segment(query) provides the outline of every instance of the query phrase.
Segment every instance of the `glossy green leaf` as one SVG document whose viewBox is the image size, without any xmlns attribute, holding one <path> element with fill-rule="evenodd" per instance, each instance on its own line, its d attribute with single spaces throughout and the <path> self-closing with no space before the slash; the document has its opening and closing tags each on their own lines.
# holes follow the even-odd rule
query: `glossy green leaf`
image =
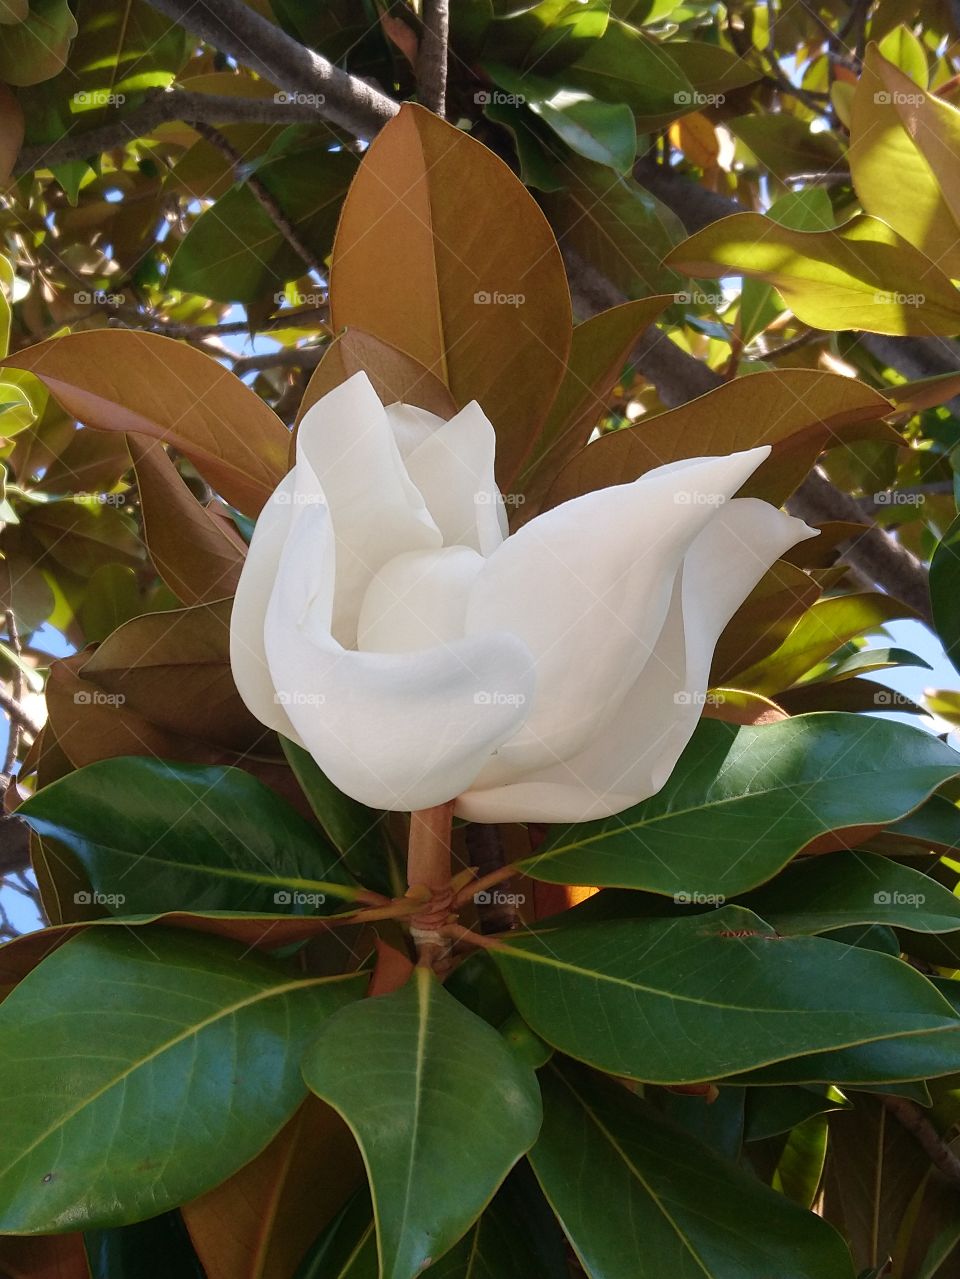
<svg viewBox="0 0 960 1279">
<path fill-rule="evenodd" d="M 77 24 L 67 0 L 30 0 L 28 13 L 24 20 L 11 25 L 3 24 L 0 42 L 0 79 L 10 84 L 20 86 L 33 85 L 51 78 L 61 71 L 66 62 L 70 44 L 77 31 Z"/>
<path fill-rule="evenodd" d="M 718 277 L 740 275 L 762 279 L 776 287 L 798 318 L 810 326 L 830 330 L 856 329 L 890 335 L 951 336 L 960 331 L 960 293 L 935 263 L 876 217 L 858 216 L 832 231 L 793 231 L 758 213 L 746 212 L 721 219 L 689 238 L 669 254 L 665 264 L 697 276 Z"/>
<path fill-rule="evenodd" d="M 553 826 L 539 852 L 521 863 L 524 873 L 549 882 L 644 889 L 690 901 L 697 895 L 732 897 L 769 879 L 813 839 L 830 831 L 891 823 L 906 815 L 940 785 L 960 772 L 960 755 L 924 731 L 904 724 L 826 711 L 753 728 L 703 719 L 667 783 L 656 795 L 611 818 L 582 824 Z"/>
<path fill-rule="evenodd" d="M 629 173 L 637 153 L 637 135 L 633 115 L 627 105 L 597 100 L 585 92 L 565 88 L 562 78 L 554 80 L 539 75 L 521 74 L 501 64 L 488 64 L 486 68 L 494 82 L 521 101 L 551 129 L 553 133 L 577 154 L 620 173 Z"/>
<path fill-rule="evenodd" d="M 869 853 L 841 851 L 795 862 L 769 883 L 740 899 L 740 904 L 756 912 L 784 934 L 820 933 L 854 924 L 879 923 L 919 932 L 943 933 L 960 929 L 960 899 L 933 878 L 888 859 Z"/>
<path fill-rule="evenodd" d="M 92 763 L 43 788 L 20 808 L 21 815 L 37 833 L 61 841 L 82 864 L 96 893 L 121 914 L 150 913 L 171 910 L 233 910 L 307 914 L 332 912 L 357 896 L 337 851 L 276 793 L 239 768 L 190 765 L 139 757 L 121 757 Z"/>
<path fill-rule="evenodd" d="M 636 919 L 554 927 L 502 940 L 492 953 L 519 1010 L 536 1033 L 561 1051 L 609 1072 L 651 1082 L 674 1084 L 714 1079 L 793 1056 L 887 1037 L 944 1030 L 956 1024 L 955 1010 L 913 969 L 896 959 L 814 937 L 784 938 L 750 911 L 732 906 L 708 914 L 684 918 Z M 842 958 L 842 979 L 836 968 Z"/>
<path fill-rule="evenodd" d="M 928 1033 L 912 1034 L 860 1044 L 833 1051 L 813 1053 L 769 1065 L 737 1077 L 737 1082 L 745 1084 L 837 1084 L 841 1086 L 872 1087 L 888 1086 L 902 1081 L 919 1080 L 953 1074 L 960 1071 L 960 1021 L 954 1026 Z M 934 978 L 929 982 L 960 1016 L 960 982 Z"/>
<path fill-rule="evenodd" d="M 601 1080 L 580 1069 L 555 1067 L 543 1072 L 544 1122 L 542 1134 L 531 1155 L 532 1166 L 591 1279 L 740 1279 L 790 1275 L 790 1279 L 852 1279 L 853 1271 L 842 1239 L 818 1217 L 803 1211 L 657 1113 L 655 1109 L 610 1080 Z"/>
<path fill-rule="evenodd" d="M 372 1185 L 382 1279 L 410 1279 L 445 1253 L 469 1229 L 512 1166 L 535 1140 L 542 1114 L 535 1073 L 513 1055 L 500 1035 L 448 995 L 430 971 L 419 967 L 410 982 L 395 993 L 366 1001 L 326 1024 L 304 1061 L 304 1074 L 311 1089 L 342 1115 L 359 1141 Z M 456 1146 L 463 1152 L 453 1176 L 449 1151 Z"/>
<path fill-rule="evenodd" d="M 222 301 L 255 302 L 266 298 L 306 271 L 303 260 L 291 247 L 269 215 L 246 185 L 237 185 L 200 215 L 178 248 L 171 264 L 168 286 Z M 342 200 L 356 167 L 356 158 L 347 150 L 330 151 L 330 143 L 325 141 L 267 161 L 256 168 L 257 177 L 279 205 L 303 242 L 322 260 L 329 254 Z"/>
<path fill-rule="evenodd" d="M 641 127 L 648 127 L 678 117 L 695 108 L 693 86 L 672 57 L 668 48 L 650 39 L 625 23 L 614 20 L 610 22 L 601 38 L 591 43 L 586 50 L 563 74 L 567 82 L 590 93 L 596 98 L 627 104 L 637 116 Z"/>
<path fill-rule="evenodd" d="M 213 1187 L 258 1153 L 288 1119 L 305 1095 L 299 1059 L 321 1020 L 361 992 L 362 978 L 310 978 L 246 953 L 244 947 L 180 932 L 151 931 L 148 942 L 129 932 L 89 930 L 58 949 L 34 970 L 0 1006 L 0 1094 L 7 1119 L 0 1177 L 0 1232 L 27 1233 L 124 1224 L 155 1215 Z"/>
</svg>

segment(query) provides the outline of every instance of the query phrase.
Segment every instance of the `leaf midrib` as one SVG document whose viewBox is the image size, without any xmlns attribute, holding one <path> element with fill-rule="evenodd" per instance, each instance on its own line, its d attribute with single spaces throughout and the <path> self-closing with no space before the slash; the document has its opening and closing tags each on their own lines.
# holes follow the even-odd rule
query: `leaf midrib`
<svg viewBox="0 0 960 1279">
<path fill-rule="evenodd" d="M 12 1162 L 0 1169 L 0 1178 L 4 1177 L 50 1137 L 70 1123 L 74 1118 L 140 1069 L 188 1039 L 197 1035 L 224 1018 L 234 1016 L 240 1011 L 262 1000 L 284 995 L 292 991 L 350 979 L 347 977 L 300 979 L 256 991 L 251 995 L 217 1011 L 212 1015 L 188 1027 L 159 1045 L 145 1056 L 138 1058 L 68 1112 L 58 1117 L 56 1121 L 20 1152 Z"/>
<path fill-rule="evenodd" d="M 324 891 L 349 901 L 355 899 L 357 890 L 351 886 L 328 881 L 319 881 L 292 876 L 272 875 L 189 862 L 154 855 L 151 849 L 141 854 L 106 843 L 99 837 L 82 836 L 85 842 L 109 854 L 139 863 L 146 861 L 155 863 L 160 866 L 206 875 L 216 878 L 234 879 L 259 886 L 286 885 L 306 891 Z M 48 838 L 63 838 L 59 831 L 66 828 L 57 827 L 44 832 Z M 49 819 L 37 818 L 49 827 L 56 826 Z"/>
<path fill-rule="evenodd" d="M 802 783 L 790 783 L 777 787 L 770 787 L 730 796 L 682 809 L 670 809 L 646 819 L 629 823 L 623 823 L 615 830 L 605 830 L 581 840 L 557 846 L 537 855 L 523 860 L 517 864 L 528 870 L 534 868 L 541 862 L 561 853 L 580 850 L 611 836 L 626 834 L 647 828 L 661 822 L 715 809 L 726 805 L 779 794 L 805 786 L 818 786 L 826 782 L 855 782 L 865 778 L 877 777 L 876 769 L 864 772 L 821 776 Z M 946 764 L 914 765 L 901 774 L 932 769 L 945 770 L 949 776 L 954 776 L 957 770 L 952 770 Z M 919 806 L 921 799 L 910 810 Z"/>
</svg>

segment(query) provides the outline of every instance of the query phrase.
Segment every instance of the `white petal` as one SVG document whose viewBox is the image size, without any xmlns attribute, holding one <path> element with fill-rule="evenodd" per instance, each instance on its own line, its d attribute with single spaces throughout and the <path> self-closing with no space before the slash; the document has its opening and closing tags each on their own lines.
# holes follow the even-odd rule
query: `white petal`
<svg viewBox="0 0 960 1279">
<path fill-rule="evenodd" d="M 488 790 L 476 789 L 461 797 L 457 814 L 474 821 L 497 822 L 521 820 L 578 822 L 609 816 L 655 793 L 665 784 L 699 720 L 715 645 L 727 622 L 773 562 L 790 547 L 816 533 L 805 524 L 756 499 L 736 499 L 721 508 L 688 550 L 672 599 L 668 616 L 652 657 L 616 715 L 587 748 L 564 763 L 517 778 L 516 783 Z"/>
<path fill-rule="evenodd" d="M 647 662 L 663 626 L 680 563 L 690 544 L 769 453 L 768 446 L 724 457 L 686 460 L 649 473 L 634 483 L 604 489 L 576 498 L 534 519 L 509 538 L 486 563 L 474 586 L 467 615 L 467 634 L 507 628 L 520 635 L 536 657 L 538 702 L 523 728 L 483 771 L 480 788 L 502 783 L 531 769 L 548 767 L 582 750 L 616 711 Z"/>
<path fill-rule="evenodd" d="M 281 481 L 259 516 L 239 581 L 231 614 L 230 655 L 233 676 L 242 700 L 251 712 L 260 722 L 299 743 L 299 738 L 282 705 L 277 702 L 264 647 L 264 622 L 284 543 L 291 524 L 293 507 L 294 476 L 292 471 Z"/>
<path fill-rule="evenodd" d="M 286 542 L 267 614 L 266 651 L 275 686 L 286 699 L 286 709 L 305 745 L 334 784 L 349 795 L 373 807 L 401 810 L 429 807 L 455 797 L 472 783 L 486 758 L 519 727 L 528 712 L 535 691 L 532 658 L 524 643 L 511 634 L 489 634 L 401 654 L 345 651 L 330 635 L 331 597 L 335 551 L 330 519 L 323 506 L 302 508 Z"/>
<path fill-rule="evenodd" d="M 407 552 L 388 562 L 375 577 L 364 598 L 358 626 L 358 648 L 362 651 L 402 653 L 462 638 L 470 589 L 484 562 L 477 552 L 465 546 L 450 546 L 439 550 Z"/>
<path fill-rule="evenodd" d="M 390 405 L 386 410 L 405 465 L 443 536 L 444 546 L 464 545 L 489 556 L 501 543 L 506 534 L 505 511 L 494 477 L 495 432 L 492 426 L 474 401 L 447 422 L 424 410 L 401 404 Z"/>
<path fill-rule="evenodd" d="M 356 628 L 361 602 L 371 579 L 386 561 L 400 552 L 439 546 L 442 540 L 418 490 L 407 474 L 385 411 L 365 374 L 359 372 L 323 397 L 305 414 L 297 436 L 297 470 L 306 461 L 316 476 L 330 510 L 337 546 L 337 577 L 332 631 L 341 643 L 351 647 L 356 641 Z"/>
</svg>

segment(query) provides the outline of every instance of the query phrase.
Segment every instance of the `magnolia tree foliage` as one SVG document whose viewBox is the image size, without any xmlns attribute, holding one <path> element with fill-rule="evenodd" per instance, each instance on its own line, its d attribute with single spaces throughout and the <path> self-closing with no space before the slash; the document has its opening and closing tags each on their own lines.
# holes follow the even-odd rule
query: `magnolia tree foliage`
<svg viewBox="0 0 960 1279">
<path fill-rule="evenodd" d="M 960 661 L 960 345 L 960 33 L 950 4 L 625 0 L 396 0 L 8 0 L 0 5 L 0 347 L 2 702 L 9 721 L 0 856 L 6 891 L 35 896 L 46 926 L 22 933 L 4 913 L 0 973 L 0 1273 L 15 1279 L 573 1279 L 949 1279 L 960 1268 L 960 756 L 945 739 L 960 717 L 960 693 L 931 688 L 921 704 L 895 691 L 884 672 L 927 664 L 891 639 L 889 624 L 920 622 Z"/>
</svg>

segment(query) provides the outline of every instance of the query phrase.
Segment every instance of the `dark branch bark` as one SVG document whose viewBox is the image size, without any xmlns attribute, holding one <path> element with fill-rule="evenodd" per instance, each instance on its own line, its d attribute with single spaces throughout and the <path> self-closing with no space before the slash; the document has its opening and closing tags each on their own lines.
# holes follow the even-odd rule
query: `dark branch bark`
<svg viewBox="0 0 960 1279">
<path fill-rule="evenodd" d="M 288 35 L 278 26 L 261 16 L 240 0 L 148 0 L 152 7 L 257 73 L 305 105 L 315 107 L 319 114 L 355 137 L 370 139 L 398 112 L 398 104 L 371 86 L 335 66 Z"/>
<path fill-rule="evenodd" d="M 417 76 L 419 96 L 422 104 L 441 117 L 445 117 L 449 27 L 449 0 L 424 0 L 422 12 L 424 28 L 417 63 Z"/>
<path fill-rule="evenodd" d="M 150 132 L 161 124 L 173 121 L 204 121 L 214 124 L 251 123 L 275 124 L 316 122 L 318 118 L 317 108 L 292 100 L 254 99 L 180 91 L 161 91 L 153 94 L 141 105 L 107 125 L 84 132 L 72 133 L 51 144 L 27 147 L 20 152 L 15 171 L 18 176 L 35 169 L 96 156 L 114 149 Z"/>
</svg>

